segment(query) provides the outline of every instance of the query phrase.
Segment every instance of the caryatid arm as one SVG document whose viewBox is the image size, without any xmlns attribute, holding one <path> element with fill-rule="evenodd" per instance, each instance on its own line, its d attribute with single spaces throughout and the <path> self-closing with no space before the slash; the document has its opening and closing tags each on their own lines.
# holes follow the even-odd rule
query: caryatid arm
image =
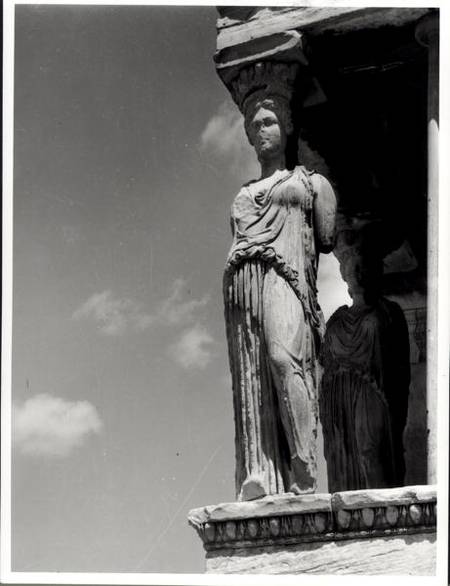
<svg viewBox="0 0 450 586">
<path fill-rule="evenodd" d="M 313 174 L 311 178 L 316 195 L 314 202 L 314 225 L 318 248 L 318 252 L 324 253 L 328 253 L 332 251 L 335 245 L 336 235 L 336 212 L 337 206 L 336 197 L 332 188 L 328 180 L 320 174 Z"/>
</svg>

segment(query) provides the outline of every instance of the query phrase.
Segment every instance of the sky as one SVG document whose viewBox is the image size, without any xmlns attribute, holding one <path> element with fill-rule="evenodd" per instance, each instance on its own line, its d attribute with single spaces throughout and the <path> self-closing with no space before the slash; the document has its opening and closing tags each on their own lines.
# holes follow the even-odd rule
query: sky
<svg viewBox="0 0 450 586">
<path fill-rule="evenodd" d="M 244 136 L 242 118 L 214 69 L 216 11 L 214 7 L 20 5 L 16 7 L 14 150 L 13 351 L 12 570 L 17 571 L 145 572 L 204 572 L 204 554 L 200 539 L 186 521 L 190 508 L 234 500 L 234 427 L 221 289 L 223 265 L 231 242 L 228 212 L 241 183 L 258 176 L 258 163 Z M 320 258 L 319 297 L 326 317 L 349 299 L 333 255 Z M 327 492 L 323 455 L 319 456 L 319 492 Z"/>
</svg>

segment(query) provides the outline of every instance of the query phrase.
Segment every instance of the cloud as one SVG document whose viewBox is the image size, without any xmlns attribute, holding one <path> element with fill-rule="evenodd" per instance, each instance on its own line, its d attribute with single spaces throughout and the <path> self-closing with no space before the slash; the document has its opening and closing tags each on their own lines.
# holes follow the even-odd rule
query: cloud
<svg viewBox="0 0 450 586">
<path fill-rule="evenodd" d="M 143 311 L 142 306 L 131 299 L 115 297 L 110 290 L 94 294 L 73 313 L 72 318 L 76 320 L 91 318 L 95 321 L 100 332 L 106 335 L 120 335 L 130 330 L 135 332 L 145 330 L 154 324 L 165 325 L 185 325 L 192 321 L 196 318 L 197 312 L 209 302 L 209 296 L 205 295 L 199 299 L 186 299 L 186 280 L 178 277 L 172 284 L 168 298 L 162 301 L 156 308 L 154 314 Z"/>
<path fill-rule="evenodd" d="M 205 295 L 201 299 L 183 300 L 186 288 L 186 280 L 179 278 L 173 282 L 170 295 L 167 300 L 163 301 L 158 310 L 158 316 L 159 320 L 167 323 L 173 325 L 185 324 L 194 319 L 197 310 L 205 306 L 209 300 L 209 296 Z"/>
<path fill-rule="evenodd" d="M 333 254 L 329 254 L 325 255 L 321 254 L 320 257 L 317 283 L 319 303 L 321 307 L 326 321 L 333 314 L 336 309 L 343 305 L 351 305 L 352 301 L 349 295 L 347 286 L 340 273 L 339 264 L 336 258 Z"/>
<path fill-rule="evenodd" d="M 188 369 L 195 368 L 204 369 L 210 361 L 212 357 L 211 346 L 214 341 L 212 337 L 203 326 L 197 324 L 192 327 L 181 334 L 180 338 L 176 343 L 171 345 L 168 350 L 168 354 L 183 368 Z"/>
<path fill-rule="evenodd" d="M 137 331 L 145 329 L 151 325 L 155 318 L 151 315 L 141 311 L 140 306 L 135 302 L 126 298 L 122 299 L 116 298 L 109 289 L 101 293 L 95 293 L 73 313 L 72 317 L 77 320 L 92 317 L 97 324 L 99 331 L 107 335 L 119 335 L 125 332 L 129 328 Z"/>
<path fill-rule="evenodd" d="M 39 394 L 25 400 L 21 405 L 13 404 L 13 443 L 21 453 L 36 456 L 64 457 L 70 455 L 74 449 L 83 445 L 90 434 L 94 433 L 99 434 L 102 428 L 102 423 L 94 406 L 86 401 L 70 401 L 47 394 Z"/>
<path fill-rule="evenodd" d="M 202 151 L 208 155 L 220 160 L 221 164 L 226 165 L 231 173 L 241 181 L 246 181 L 260 175 L 259 167 L 255 153 L 248 141 L 245 133 L 243 116 L 230 100 L 221 104 L 216 114 L 207 122 L 200 139 Z"/>
</svg>

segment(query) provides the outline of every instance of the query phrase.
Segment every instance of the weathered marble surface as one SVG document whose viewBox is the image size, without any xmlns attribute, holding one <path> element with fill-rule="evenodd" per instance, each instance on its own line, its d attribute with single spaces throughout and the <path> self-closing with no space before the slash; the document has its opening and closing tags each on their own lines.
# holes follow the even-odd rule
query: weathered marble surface
<svg viewBox="0 0 450 586">
<path fill-rule="evenodd" d="M 237 7 L 221 7 L 219 19 L 217 25 L 218 30 L 217 45 L 218 52 L 226 48 L 277 33 L 296 29 L 307 32 L 308 35 L 315 35 L 327 32 L 342 33 L 363 28 L 375 28 L 388 25 L 393 26 L 400 26 L 416 20 L 431 10 L 426 8 L 342 8 L 322 7 L 272 8 L 266 7 L 253 10 L 243 6 L 240 14 Z M 227 10 L 231 11 L 227 17 Z"/>
<path fill-rule="evenodd" d="M 207 553 L 207 573 L 284 574 L 299 574 L 303 573 L 314 574 L 413 575 L 434 575 L 436 571 L 436 538 L 434 534 L 415 534 L 395 537 L 381 537 L 370 539 L 355 539 L 337 542 L 311 543 L 274 548 L 269 551 L 265 548 L 233 551 L 231 556 L 225 551 Z"/>
<path fill-rule="evenodd" d="M 197 525 L 209 522 L 214 522 L 274 516 L 291 515 L 307 512 L 331 512 L 331 494 L 315 494 L 298 496 L 290 494 L 275 496 L 267 496 L 263 498 L 247 502 L 234 502 L 208 506 L 191 510 L 189 514 L 189 522 L 194 525 Z"/>
<path fill-rule="evenodd" d="M 319 252 L 330 252 L 334 245 L 336 200 L 333 190 L 325 178 L 297 164 L 288 167 L 286 149 L 294 128 L 290 106 L 295 90 L 297 64 L 262 62 L 243 69 L 232 83 L 232 96 L 245 117 L 245 129 L 250 143 L 255 149 L 261 168 L 261 177 L 245 184 L 236 196 L 231 209 L 232 242 L 226 263 L 223 284 L 226 326 L 234 405 L 236 460 L 236 499 L 246 501 L 270 494 L 315 492 L 316 482 L 317 389 L 320 375 L 318 355 L 324 324 L 317 298 L 316 282 Z"/>
<path fill-rule="evenodd" d="M 394 505 L 398 506 L 419 503 L 436 503 L 436 487 L 433 485 L 419 485 L 417 486 L 409 486 L 386 489 L 379 489 L 357 490 L 337 492 L 332 495 L 332 502 L 333 510 L 348 509 L 353 509 L 370 506 L 373 507 L 378 507 Z"/>
<path fill-rule="evenodd" d="M 332 495 L 332 500 L 333 510 L 346 509 L 357 509 L 363 507 L 383 507 L 391 505 L 408 505 L 418 503 L 436 503 L 436 486 L 424 484 L 416 486 L 404 486 L 396 488 L 373 489 L 363 490 L 352 490 L 337 492 Z"/>
<path fill-rule="evenodd" d="M 316 495 L 287 495 L 268 497 L 245 503 L 227 503 L 195 509 L 189 513 L 189 521 L 199 534 L 205 547 L 207 572 L 240 573 L 348 573 L 433 574 L 435 561 L 436 505 L 436 488 L 432 486 L 411 486 L 391 489 L 365 490 Z"/>
</svg>

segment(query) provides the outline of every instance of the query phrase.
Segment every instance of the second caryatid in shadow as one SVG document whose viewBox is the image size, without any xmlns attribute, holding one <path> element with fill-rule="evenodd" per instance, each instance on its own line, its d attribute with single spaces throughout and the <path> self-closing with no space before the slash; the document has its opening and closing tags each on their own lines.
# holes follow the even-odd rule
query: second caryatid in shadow
<svg viewBox="0 0 450 586">
<path fill-rule="evenodd" d="M 321 419 L 324 438 L 324 451 L 327 462 L 329 492 L 402 486 L 405 472 L 403 436 L 407 418 L 410 375 L 408 328 L 402 310 L 398 304 L 382 296 L 383 261 L 378 249 L 382 246 L 382 232 L 362 231 L 357 244 L 347 251 L 339 254 L 342 274 L 347 284 L 354 304 L 340 307 L 329 319 L 322 348 L 323 372 L 319 397 Z"/>
<path fill-rule="evenodd" d="M 316 487 L 316 441 L 318 366 L 317 362 L 319 347 L 324 328 L 323 319 L 317 300 L 316 281 L 319 252 L 330 252 L 334 245 L 336 200 L 329 182 L 322 176 L 301 166 L 286 169 L 286 142 L 293 129 L 290 113 L 290 87 L 278 85 L 275 91 L 261 83 L 261 87 L 255 89 L 241 101 L 247 135 L 256 152 L 261 168 L 261 177 L 244 185 L 235 198 L 231 212 L 233 241 L 227 260 L 224 278 L 225 313 L 234 402 L 236 458 L 236 491 L 238 500 L 248 500 L 271 494 L 290 492 L 298 494 L 314 492 Z"/>
</svg>

